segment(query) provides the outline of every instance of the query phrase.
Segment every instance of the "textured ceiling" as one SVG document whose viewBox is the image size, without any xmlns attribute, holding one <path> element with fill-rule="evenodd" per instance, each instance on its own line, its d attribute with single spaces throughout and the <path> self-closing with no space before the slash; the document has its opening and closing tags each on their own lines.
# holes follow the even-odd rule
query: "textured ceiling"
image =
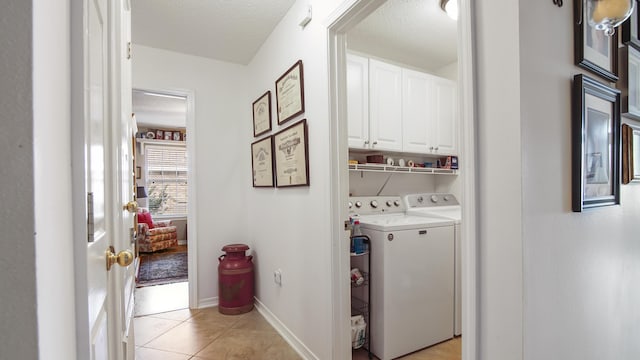
<svg viewBox="0 0 640 360">
<path fill-rule="evenodd" d="M 178 52 L 242 64 L 248 64 L 267 37 L 296 0 L 133 0 L 132 5 L 132 38 L 134 43 Z"/>
<path fill-rule="evenodd" d="M 440 0 L 389 0 L 353 29 L 347 33 L 348 48 L 398 62 L 407 64 L 427 70 L 436 70 L 457 61 L 457 22 L 449 18 L 440 8 Z"/>
</svg>

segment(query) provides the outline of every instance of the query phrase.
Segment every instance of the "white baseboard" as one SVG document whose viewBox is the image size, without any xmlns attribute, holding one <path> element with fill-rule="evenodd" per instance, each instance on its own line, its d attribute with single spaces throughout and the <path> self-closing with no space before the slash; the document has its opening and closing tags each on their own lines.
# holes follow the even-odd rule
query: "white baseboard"
<svg viewBox="0 0 640 360">
<path fill-rule="evenodd" d="M 320 359 L 316 356 L 276 317 L 267 307 L 256 298 L 254 304 L 257 310 L 269 323 L 302 358 L 306 360 L 318 360 Z"/>
<path fill-rule="evenodd" d="M 218 306 L 219 302 L 219 298 L 217 297 L 212 297 L 210 298 L 200 299 L 197 304 L 197 309 L 212 307 Z"/>
</svg>

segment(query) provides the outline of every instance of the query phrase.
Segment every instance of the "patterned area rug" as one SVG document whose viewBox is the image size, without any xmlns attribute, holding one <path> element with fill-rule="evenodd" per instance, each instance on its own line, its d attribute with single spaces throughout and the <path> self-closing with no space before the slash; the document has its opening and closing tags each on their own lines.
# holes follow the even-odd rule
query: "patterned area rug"
<svg viewBox="0 0 640 360">
<path fill-rule="evenodd" d="M 137 287 L 165 284 L 187 281 L 188 269 L 187 252 L 172 252 L 168 253 L 141 254 L 140 258 L 141 262 L 138 276 Z"/>
</svg>

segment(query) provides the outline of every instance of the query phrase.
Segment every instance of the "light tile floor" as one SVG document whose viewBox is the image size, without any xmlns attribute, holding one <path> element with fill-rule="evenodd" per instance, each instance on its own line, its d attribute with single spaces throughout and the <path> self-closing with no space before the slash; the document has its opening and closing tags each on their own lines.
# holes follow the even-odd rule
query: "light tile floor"
<svg viewBox="0 0 640 360">
<path fill-rule="evenodd" d="M 275 359 L 282 360 L 302 359 L 255 309 L 248 313 L 234 316 L 219 314 L 217 307 L 198 310 L 192 310 L 186 309 L 138 317 L 135 318 L 136 360 L 249 360 Z"/>
</svg>

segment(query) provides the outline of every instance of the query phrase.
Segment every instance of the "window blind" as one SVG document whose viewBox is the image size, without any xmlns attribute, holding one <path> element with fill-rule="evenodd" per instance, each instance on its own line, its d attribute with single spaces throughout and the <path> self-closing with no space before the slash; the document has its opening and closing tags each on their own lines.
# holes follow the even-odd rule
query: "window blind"
<svg viewBox="0 0 640 360">
<path fill-rule="evenodd" d="M 187 213 L 187 158 L 186 147 L 181 145 L 146 145 L 144 151 L 145 155 L 147 199 L 149 210 L 152 215 L 167 216 L 185 216 Z"/>
</svg>

